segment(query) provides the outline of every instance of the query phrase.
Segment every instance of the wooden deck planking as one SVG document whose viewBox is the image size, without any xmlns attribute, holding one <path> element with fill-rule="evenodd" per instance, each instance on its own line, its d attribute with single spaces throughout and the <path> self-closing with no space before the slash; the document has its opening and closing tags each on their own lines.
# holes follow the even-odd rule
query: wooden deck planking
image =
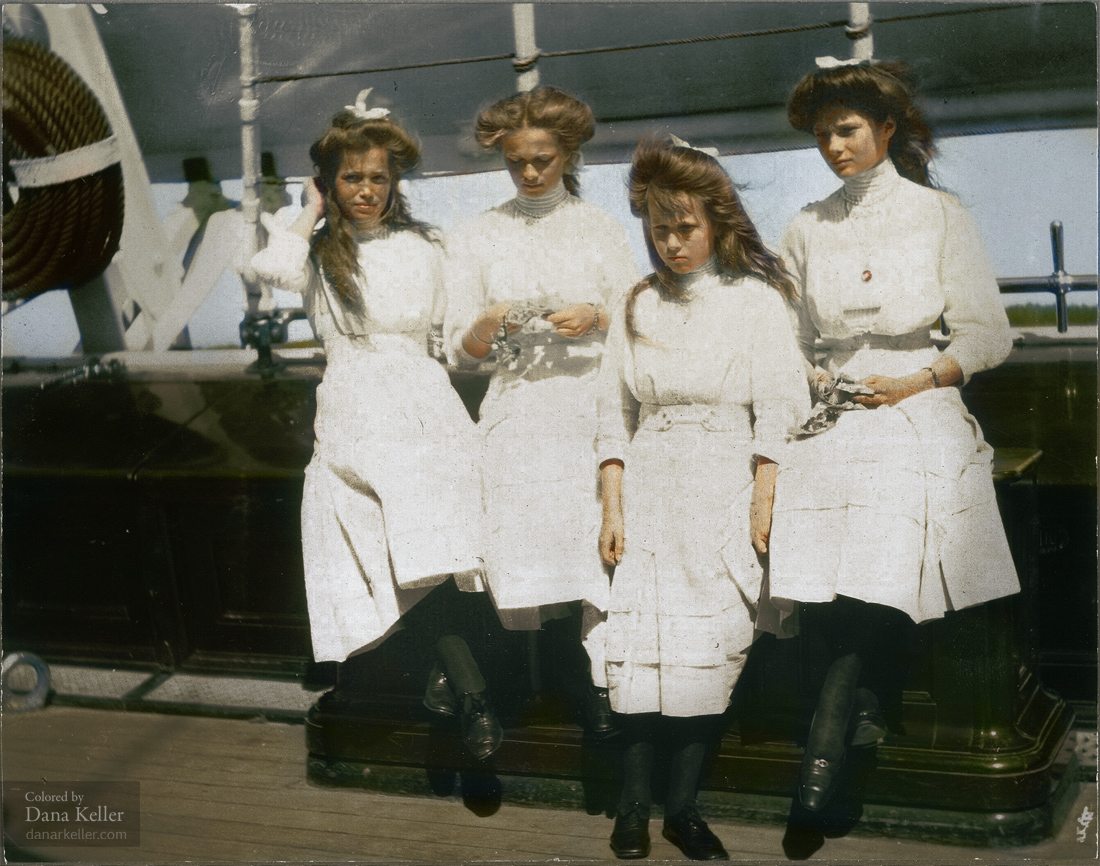
<svg viewBox="0 0 1100 866">
<path fill-rule="evenodd" d="M 142 823 L 140 848 L 41 848 L 57 857 L 85 863 L 180 862 L 334 861 L 435 863 L 496 861 L 609 860 L 607 842 L 611 821 L 577 811 L 502 806 L 493 816 L 477 817 L 455 797 L 423 798 L 315 786 L 306 781 L 303 730 L 298 726 L 216 719 L 52 707 L 37 713 L 3 718 L 3 770 L 5 779 L 104 780 L 126 779 L 142 782 Z M 830 840 L 815 857 L 835 862 L 900 862 L 973 863 L 978 853 L 982 862 L 1019 862 L 1020 853 L 1045 863 L 1094 855 L 1094 846 L 1072 846 L 1072 820 L 1058 840 L 1021 851 L 982 851 L 898 840 L 852 837 Z M 781 826 L 714 824 L 735 860 L 758 862 L 783 860 Z M 660 821 L 651 824 L 654 847 L 650 860 L 675 859 L 680 853 L 660 836 Z"/>
<path fill-rule="evenodd" d="M 142 783 L 142 848 L 153 854 L 160 836 L 174 837 L 192 857 L 262 859 L 336 857 L 359 858 L 398 859 L 438 862 L 514 856 L 535 859 L 602 856 L 607 821 L 597 817 L 589 834 L 578 834 L 575 814 L 546 810 L 520 810 L 524 820 L 516 820 L 514 807 L 505 807 L 506 814 L 479 819 L 456 801 L 435 801 L 429 811 L 415 798 L 390 797 L 362 791 L 313 787 L 306 781 L 301 728 L 218 721 L 218 737 L 197 731 L 205 720 L 54 708 L 35 717 L 13 718 L 5 731 L 4 761 L 6 778 L 49 778 L 57 780 L 135 779 Z M 486 851 L 485 830 L 494 830 L 500 843 Z M 50 739 L 49 749 L 42 750 L 41 739 Z M 96 720 L 98 731 L 83 722 Z"/>
</svg>

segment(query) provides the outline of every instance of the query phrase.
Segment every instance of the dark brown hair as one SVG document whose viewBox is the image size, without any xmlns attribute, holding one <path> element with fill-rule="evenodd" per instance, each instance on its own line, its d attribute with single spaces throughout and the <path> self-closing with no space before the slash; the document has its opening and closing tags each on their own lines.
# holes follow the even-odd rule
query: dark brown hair
<svg viewBox="0 0 1100 866">
<path fill-rule="evenodd" d="M 504 136 L 524 128 L 544 129 L 552 133 L 568 156 L 576 151 L 594 135 L 594 119 L 590 106 L 554 87 L 542 86 L 531 91 L 518 93 L 495 103 L 477 116 L 475 133 L 479 145 L 486 150 L 498 149 Z M 562 178 L 566 188 L 573 195 L 579 194 L 579 183 L 573 174 L 565 173 Z"/>
<path fill-rule="evenodd" d="M 733 182 L 715 158 L 700 151 L 652 138 L 640 141 L 634 154 L 629 179 L 630 212 L 643 220 L 645 242 L 654 273 L 633 287 L 627 298 L 625 318 L 627 332 L 631 339 L 639 338 L 634 319 L 635 302 L 640 293 L 651 286 L 669 297 L 681 299 L 687 296 L 679 275 L 667 267 L 654 247 L 649 226 L 649 209 L 651 204 L 658 212 L 678 216 L 685 210 L 686 196 L 699 200 L 712 230 L 719 272 L 729 276 L 754 275 L 773 286 L 785 299 L 793 298 L 797 291 L 780 258 L 766 247 L 743 207 Z"/>
<path fill-rule="evenodd" d="M 889 145 L 889 153 L 900 175 L 918 184 L 933 187 L 928 170 L 929 162 L 936 152 L 933 134 L 921 110 L 916 104 L 917 94 L 908 66 L 899 62 L 869 62 L 816 70 L 804 76 L 793 89 L 787 104 L 788 116 L 791 125 L 800 131 L 812 133 L 816 117 L 825 106 L 838 103 L 869 118 L 879 124 L 893 118 L 896 128 Z"/>
<path fill-rule="evenodd" d="M 363 119 L 351 110 L 343 110 L 336 114 L 326 132 L 310 147 L 310 156 L 326 188 L 326 223 L 313 239 L 313 251 L 343 303 L 355 308 L 359 301 L 353 284 L 359 273 L 357 250 L 352 226 L 341 211 L 336 195 L 336 179 L 345 156 L 379 147 L 386 151 L 391 178 L 390 196 L 381 216 L 381 223 L 397 230 L 410 230 L 429 240 L 436 240 L 433 229 L 425 223 L 412 219 L 408 205 L 398 186 L 402 177 L 419 165 L 420 147 L 409 133 L 389 118 Z"/>
</svg>

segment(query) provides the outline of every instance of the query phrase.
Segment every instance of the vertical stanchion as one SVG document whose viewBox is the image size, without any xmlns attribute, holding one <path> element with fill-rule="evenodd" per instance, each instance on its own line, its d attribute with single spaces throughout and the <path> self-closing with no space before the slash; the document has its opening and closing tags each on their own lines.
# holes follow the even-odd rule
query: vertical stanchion
<svg viewBox="0 0 1100 866">
<path fill-rule="evenodd" d="M 261 229 L 259 196 L 257 190 L 259 176 L 260 152 L 258 121 L 258 102 L 255 91 L 255 76 L 256 44 L 255 21 L 258 6 L 254 4 L 235 4 L 239 19 L 240 76 L 241 94 L 239 101 L 241 124 L 242 168 L 242 182 L 243 186 L 241 208 L 245 229 L 243 241 L 245 245 L 244 261 L 249 261 L 258 249 Z M 246 277 L 244 281 L 248 316 L 271 308 L 270 292 L 257 281 Z"/>
<path fill-rule="evenodd" d="M 514 3 L 512 7 L 515 38 L 515 48 L 517 75 L 517 91 L 523 92 L 535 89 L 539 84 L 539 70 L 533 65 L 537 60 L 538 51 L 535 38 L 534 5 L 530 3 Z M 528 62 L 531 68 L 524 68 Z"/>
<path fill-rule="evenodd" d="M 872 60 L 874 55 L 873 38 L 871 31 L 872 19 L 870 12 L 870 4 L 863 2 L 851 2 L 849 6 L 849 23 L 846 29 L 846 35 L 853 40 L 852 51 L 852 59 L 863 61 Z"/>
<path fill-rule="evenodd" d="M 1059 333 L 1066 333 L 1068 329 L 1068 287 L 1066 277 L 1064 251 L 1064 234 L 1062 222 L 1056 220 L 1051 222 L 1050 227 L 1051 244 L 1054 267 L 1052 279 L 1056 287 L 1055 293 L 1057 316 L 1057 325 Z"/>
</svg>

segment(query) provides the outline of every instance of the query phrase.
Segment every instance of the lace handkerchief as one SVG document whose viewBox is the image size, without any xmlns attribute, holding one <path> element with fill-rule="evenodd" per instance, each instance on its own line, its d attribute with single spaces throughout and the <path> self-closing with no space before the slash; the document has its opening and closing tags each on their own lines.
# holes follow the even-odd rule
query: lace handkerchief
<svg viewBox="0 0 1100 866">
<path fill-rule="evenodd" d="M 500 359 L 513 360 L 519 356 L 521 350 L 519 346 L 509 342 L 509 329 L 517 328 L 521 331 L 538 330 L 540 321 L 546 316 L 566 306 L 565 302 L 559 297 L 554 296 L 512 302 L 493 343 Z"/>
</svg>

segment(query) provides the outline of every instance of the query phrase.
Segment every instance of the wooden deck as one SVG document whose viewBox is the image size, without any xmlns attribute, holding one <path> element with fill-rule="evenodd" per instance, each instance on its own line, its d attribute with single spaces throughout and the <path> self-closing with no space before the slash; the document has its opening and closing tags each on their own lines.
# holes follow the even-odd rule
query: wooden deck
<svg viewBox="0 0 1100 866">
<path fill-rule="evenodd" d="M 457 797 L 405 797 L 358 790 L 321 788 L 306 781 L 304 737 L 302 725 L 52 706 L 36 712 L 3 716 L 2 768 L 5 781 L 30 780 L 68 781 L 129 780 L 141 782 L 140 846 L 125 848 L 40 848 L 31 853 L 39 860 L 80 863 L 228 863 L 291 862 L 434 863 L 593 861 L 612 859 L 607 845 L 611 821 L 579 811 L 501 805 L 490 814 L 476 814 Z M 1096 817 L 1078 842 L 1076 821 L 1086 807 L 1096 814 L 1096 784 L 1083 784 L 1076 804 L 1057 838 L 1026 849 L 975 849 L 855 836 L 827 840 L 810 858 L 837 863 L 954 863 L 1089 862 L 1097 858 Z M 784 861 L 784 827 L 714 823 L 735 861 L 758 863 Z M 660 822 L 652 821 L 653 860 L 676 859 L 680 852 L 660 837 Z M 6 863 L 26 857 L 9 847 Z"/>
</svg>

